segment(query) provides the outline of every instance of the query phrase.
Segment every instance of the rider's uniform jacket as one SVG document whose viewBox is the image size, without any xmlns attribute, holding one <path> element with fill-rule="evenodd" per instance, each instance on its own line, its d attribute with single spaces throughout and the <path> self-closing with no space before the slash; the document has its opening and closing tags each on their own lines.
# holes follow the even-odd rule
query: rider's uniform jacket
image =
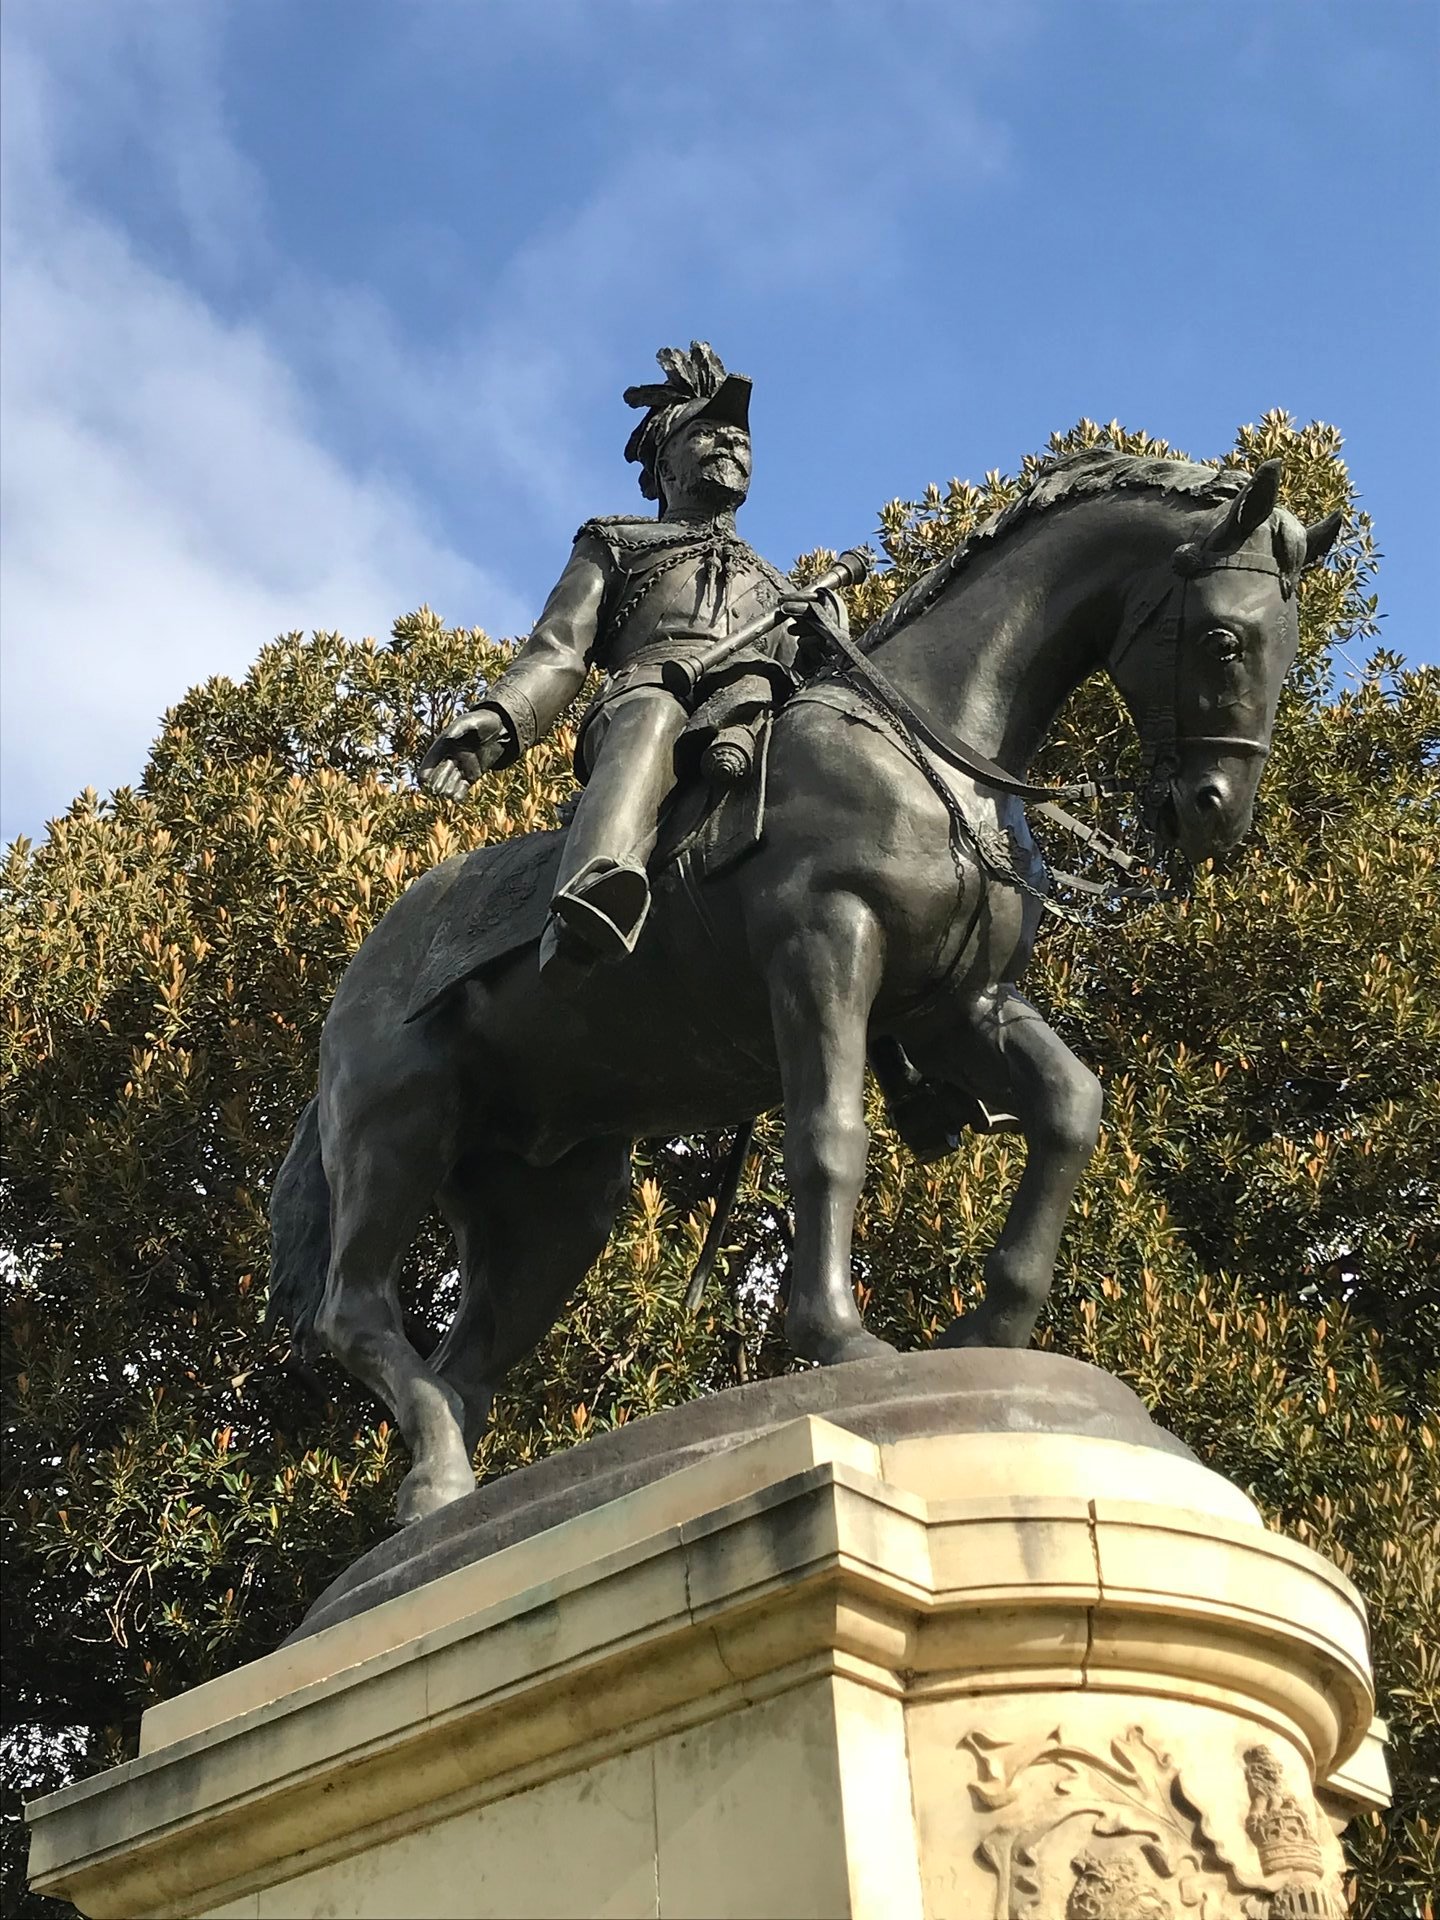
<svg viewBox="0 0 1440 1920">
<path fill-rule="evenodd" d="M 602 705 L 639 688 L 659 687 L 665 662 L 695 657 L 760 616 L 793 586 L 737 535 L 733 513 L 700 520 L 618 517 L 590 520 L 578 532 L 572 556 L 531 634 L 482 704 L 503 714 L 513 739 L 502 765 L 514 760 L 544 735 L 579 690 L 592 664 L 600 666 L 607 676 L 581 729 Z"/>
</svg>

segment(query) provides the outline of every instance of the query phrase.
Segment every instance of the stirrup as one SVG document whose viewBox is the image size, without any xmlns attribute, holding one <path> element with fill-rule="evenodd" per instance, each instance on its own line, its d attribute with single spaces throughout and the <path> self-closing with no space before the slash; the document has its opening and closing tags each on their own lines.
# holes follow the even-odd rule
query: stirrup
<svg viewBox="0 0 1440 1920">
<path fill-rule="evenodd" d="M 649 912 L 650 892 L 645 870 L 637 865 L 595 859 L 555 894 L 550 909 L 567 934 L 573 934 L 590 950 L 607 958 L 623 958 L 632 953 Z"/>
<path fill-rule="evenodd" d="M 575 935 L 551 912 L 542 933 L 537 954 L 538 969 L 541 975 L 562 986 L 583 982 L 601 961 L 601 955 Z"/>
</svg>

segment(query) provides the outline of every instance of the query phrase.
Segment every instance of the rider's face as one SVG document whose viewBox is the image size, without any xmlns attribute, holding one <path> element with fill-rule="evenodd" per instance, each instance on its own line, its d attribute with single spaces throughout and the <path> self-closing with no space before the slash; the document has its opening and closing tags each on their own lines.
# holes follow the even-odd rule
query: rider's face
<svg viewBox="0 0 1440 1920">
<path fill-rule="evenodd" d="M 666 442 L 660 458 L 660 475 L 667 501 L 672 505 L 681 500 L 707 500 L 722 495 L 736 505 L 747 496 L 751 471 L 751 451 L 749 435 L 744 429 L 702 416 L 687 423 Z"/>
</svg>

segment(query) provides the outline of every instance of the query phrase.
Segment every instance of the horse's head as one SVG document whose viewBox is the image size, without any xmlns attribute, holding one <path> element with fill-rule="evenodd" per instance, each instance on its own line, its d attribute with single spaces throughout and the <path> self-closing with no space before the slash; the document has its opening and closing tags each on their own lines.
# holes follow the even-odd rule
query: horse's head
<svg viewBox="0 0 1440 1920">
<path fill-rule="evenodd" d="M 1161 579 L 1137 578 L 1108 665 L 1148 751 L 1145 819 L 1158 840 L 1200 860 L 1236 844 L 1250 827 L 1259 780 L 1269 748 L 1282 682 L 1298 651 L 1296 588 L 1301 572 L 1328 553 L 1342 522 L 1338 512 L 1308 528 L 1277 503 L 1281 462 L 1264 463 L 1200 536 L 1177 547 Z"/>
</svg>

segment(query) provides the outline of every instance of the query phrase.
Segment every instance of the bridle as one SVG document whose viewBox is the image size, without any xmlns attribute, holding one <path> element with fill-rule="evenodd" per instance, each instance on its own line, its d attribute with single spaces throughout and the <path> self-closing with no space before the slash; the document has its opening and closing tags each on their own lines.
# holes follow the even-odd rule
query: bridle
<svg viewBox="0 0 1440 1920">
<path fill-rule="evenodd" d="M 1283 600 L 1290 601 L 1296 592 L 1297 576 L 1272 563 L 1210 552 L 1198 543 L 1188 543 L 1176 549 L 1150 592 L 1139 594 L 1128 617 L 1103 658 L 1112 679 L 1142 633 L 1157 625 L 1155 687 L 1168 689 L 1169 700 L 1157 698 L 1136 716 L 1136 726 L 1146 758 L 1143 774 L 1133 789 L 1141 795 L 1141 818 L 1152 823 L 1185 749 L 1208 748 L 1221 753 L 1265 760 L 1271 750 L 1268 742 L 1244 734 L 1180 733 L 1178 725 L 1188 589 L 1192 581 L 1222 571 L 1249 572 L 1278 579 Z"/>
<path fill-rule="evenodd" d="M 1227 569 L 1277 577 L 1285 601 L 1294 597 L 1298 576 L 1275 565 L 1213 552 L 1194 542 L 1179 547 L 1146 588 L 1134 597 L 1127 618 L 1102 659 L 1113 678 L 1141 634 L 1157 624 L 1159 661 L 1153 684 L 1169 688 L 1169 702 L 1155 699 L 1135 719 L 1146 762 L 1140 779 L 1132 784 L 1115 779 L 1058 784 L 1034 783 L 1017 778 L 914 703 L 839 626 L 825 621 L 826 635 L 842 676 L 896 728 L 950 814 L 953 825 L 993 870 L 993 861 L 985 858 L 974 829 L 931 756 L 980 784 L 1027 802 L 1129 876 L 1143 863 L 1108 836 L 1067 813 L 1057 802 L 1128 792 L 1139 793 L 1141 819 L 1152 825 L 1184 750 L 1198 747 L 1265 760 L 1269 743 L 1246 735 L 1180 733 L 1178 726 L 1187 595 L 1191 581 Z M 1084 892 L 1150 902 L 1165 896 L 1154 889 L 1108 887 L 1074 874 L 1056 874 L 1057 879 Z M 1002 876 L 1034 892 L 1013 870 Z M 1063 911 L 1046 897 L 1051 911 Z"/>
</svg>

